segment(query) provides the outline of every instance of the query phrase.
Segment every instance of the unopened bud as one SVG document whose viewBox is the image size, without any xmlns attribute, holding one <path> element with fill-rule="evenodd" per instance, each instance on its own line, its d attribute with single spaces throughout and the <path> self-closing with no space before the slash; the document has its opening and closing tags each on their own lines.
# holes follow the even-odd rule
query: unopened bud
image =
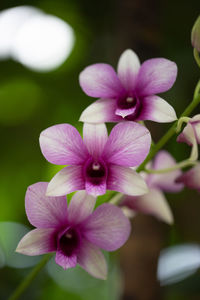
<svg viewBox="0 0 200 300">
<path fill-rule="evenodd" d="M 197 49 L 198 52 L 200 52 L 200 16 L 199 16 L 196 21 L 192 29 L 191 38 L 192 46 L 196 49 Z"/>
</svg>

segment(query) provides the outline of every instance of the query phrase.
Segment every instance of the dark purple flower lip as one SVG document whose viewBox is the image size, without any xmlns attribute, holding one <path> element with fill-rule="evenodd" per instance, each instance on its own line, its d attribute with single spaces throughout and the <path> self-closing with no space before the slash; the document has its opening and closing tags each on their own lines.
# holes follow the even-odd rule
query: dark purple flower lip
<svg viewBox="0 0 200 300">
<path fill-rule="evenodd" d="M 117 107 L 121 109 L 128 109 L 133 107 L 137 104 L 137 100 L 136 97 L 132 96 L 126 96 L 122 98 L 119 98 L 117 102 Z"/>
<path fill-rule="evenodd" d="M 124 118 L 125 119 L 131 121 L 132 121 L 136 120 L 139 116 L 141 112 L 142 108 L 142 103 L 140 99 L 135 95 L 131 95 L 126 95 L 125 97 L 117 99 L 117 108 L 121 110 L 127 110 L 132 109 L 132 113 L 130 110 L 131 113 L 126 115 Z"/>
<path fill-rule="evenodd" d="M 74 227 L 69 227 L 63 231 L 60 232 L 57 237 L 57 250 L 61 250 L 63 253 L 65 255 L 69 257 L 77 253 L 80 247 L 81 241 L 81 237 L 78 228 Z"/>
<path fill-rule="evenodd" d="M 105 181 L 107 177 L 107 167 L 105 163 L 102 159 L 96 160 L 93 159 L 93 158 L 89 158 L 91 159 L 88 159 L 84 166 L 84 176 L 86 179 L 88 181 L 95 185 L 98 185 Z"/>
</svg>

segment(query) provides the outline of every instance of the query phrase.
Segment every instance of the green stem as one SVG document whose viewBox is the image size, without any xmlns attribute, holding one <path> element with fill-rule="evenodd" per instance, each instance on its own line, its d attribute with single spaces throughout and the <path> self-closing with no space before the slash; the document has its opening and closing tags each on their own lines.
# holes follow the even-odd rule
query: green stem
<svg viewBox="0 0 200 300">
<path fill-rule="evenodd" d="M 40 271 L 46 264 L 52 256 L 52 253 L 44 256 L 40 261 L 30 272 L 27 276 L 16 289 L 12 295 L 10 296 L 8 300 L 18 300 L 21 295 L 28 287 Z"/>
<path fill-rule="evenodd" d="M 200 59 L 198 51 L 196 48 L 194 48 L 193 53 L 195 60 L 198 66 L 200 67 Z"/>
<path fill-rule="evenodd" d="M 195 88 L 194 92 L 193 99 L 197 97 L 200 93 L 200 80 L 199 80 Z"/>
<path fill-rule="evenodd" d="M 152 174 L 161 174 L 171 172 L 181 168 L 185 168 L 186 167 L 195 165 L 198 162 L 192 161 L 189 159 L 178 163 L 172 167 L 163 169 L 147 169 L 143 170 L 147 173 Z"/>
<path fill-rule="evenodd" d="M 180 117 L 177 123 L 176 133 L 177 131 L 177 133 L 180 132 L 181 128 L 182 128 L 182 124 L 185 123 L 187 124 L 190 120 L 192 118 L 186 117 Z"/>
<path fill-rule="evenodd" d="M 137 168 L 137 172 L 144 170 L 146 165 L 155 155 L 170 139 L 176 132 L 177 124 L 177 120 L 170 128 L 166 133 L 159 141 L 154 147 L 152 147 L 149 153 L 149 154 L 142 164 Z M 190 114 L 196 107 L 200 102 L 200 95 L 198 94 L 188 106 L 185 110 L 181 115 L 181 117 L 189 116 Z M 196 85 L 199 85 L 199 81 L 198 84 Z"/>
</svg>

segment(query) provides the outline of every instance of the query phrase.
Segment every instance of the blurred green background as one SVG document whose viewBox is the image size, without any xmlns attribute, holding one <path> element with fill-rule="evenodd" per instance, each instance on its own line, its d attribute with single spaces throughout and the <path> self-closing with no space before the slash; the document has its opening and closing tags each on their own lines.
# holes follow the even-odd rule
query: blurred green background
<svg viewBox="0 0 200 300">
<path fill-rule="evenodd" d="M 79 72 L 90 63 L 105 62 L 116 67 L 118 59 L 123 50 L 130 48 L 136 51 L 142 61 L 152 57 L 165 57 L 176 62 L 179 69 L 178 78 L 173 88 L 163 96 L 174 106 L 178 116 L 192 99 L 193 91 L 200 74 L 193 58 L 190 37 L 191 28 L 200 11 L 199 0 L 188 1 L 170 0 L 166 1 L 150 0 L 104 0 L 100 1 L 84 0 L 52 0 L 30 1 L 0 0 L 0 11 L 19 6 L 27 5 L 40 9 L 45 13 L 55 16 L 68 23 L 74 31 L 75 41 L 70 54 L 58 67 L 48 71 L 34 70 L 20 63 L 12 53 L 3 58 L 0 53 L 0 130 L 1 141 L 0 152 L 1 157 L 0 188 L 0 299 L 6 299 L 39 258 L 28 259 L 13 255 L 13 250 L 21 236 L 28 230 L 20 224 L 30 227 L 26 217 L 24 206 L 24 197 L 26 189 L 29 185 L 39 181 L 49 181 L 59 168 L 47 163 L 40 152 L 38 140 L 39 135 L 42 130 L 57 123 L 71 123 L 81 131 L 83 125 L 77 121 L 83 109 L 93 101 L 81 91 L 78 81 Z M 200 274 L 197 263 L 193 268 L 197 271 L 192 275 L 175 283 L 160 286 L 157 276 L 157 263 L 161 249 L 171 246 L 186 244 L 200 245 L 200 197 L 198 192 L 186 190 L 177 195 L 167 195 L 175 217 L 175 223 L 171 228 L 149 216 L 139 215 L 133 219 L 133 232 L 129 241 L 118 254 L 107 257 L 109 262 L 109 279 L 105 282 L 94 279 L 78 268 L 71 271 L 63 271 L 51 261 L 20 299 L 55 300 L 69 299 L 74 300 L 108 300 L 123 299 L 154 300 L 158 299 L 171 300 L 200 299 Z M 182 144 L 176 144 L 174 137 L 166 147 L 179 161 L 189 156 L 189 148 Z M 155 142 L 166 131 L 169 125 L 147 122 Z M 0 13 L 0 51 L 1 49 L 1 34 L 7 35 L 6 23 L 2 25 Z M 46 51 L 53 47 L 53 42 Z M 195 113 L 200 113 L 198 107 Z"/>
</svg>

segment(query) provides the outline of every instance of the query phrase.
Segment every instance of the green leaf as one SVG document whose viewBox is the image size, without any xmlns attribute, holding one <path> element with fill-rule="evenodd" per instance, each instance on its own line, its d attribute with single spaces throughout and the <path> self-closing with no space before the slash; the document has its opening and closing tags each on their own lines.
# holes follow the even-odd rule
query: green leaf
<svg viewBox="0 0 200 300">
<path fill-rule="evenodd" d="M 29 230 L 27 227 L 19 223 L 13 222 L 0 222 L 0 244 L 2 247 L 3 252 L 5 257 L 5 265 L 15 268 L 23 268 L 30 267 L 34 265 L 40 260 L 40 256 L 34 257 L 26 256 L 15 252 L 16 247 L 20 240 Z M 1 264 L 1 257 L 0 259 L 0 266 Z"/>
</svg>

